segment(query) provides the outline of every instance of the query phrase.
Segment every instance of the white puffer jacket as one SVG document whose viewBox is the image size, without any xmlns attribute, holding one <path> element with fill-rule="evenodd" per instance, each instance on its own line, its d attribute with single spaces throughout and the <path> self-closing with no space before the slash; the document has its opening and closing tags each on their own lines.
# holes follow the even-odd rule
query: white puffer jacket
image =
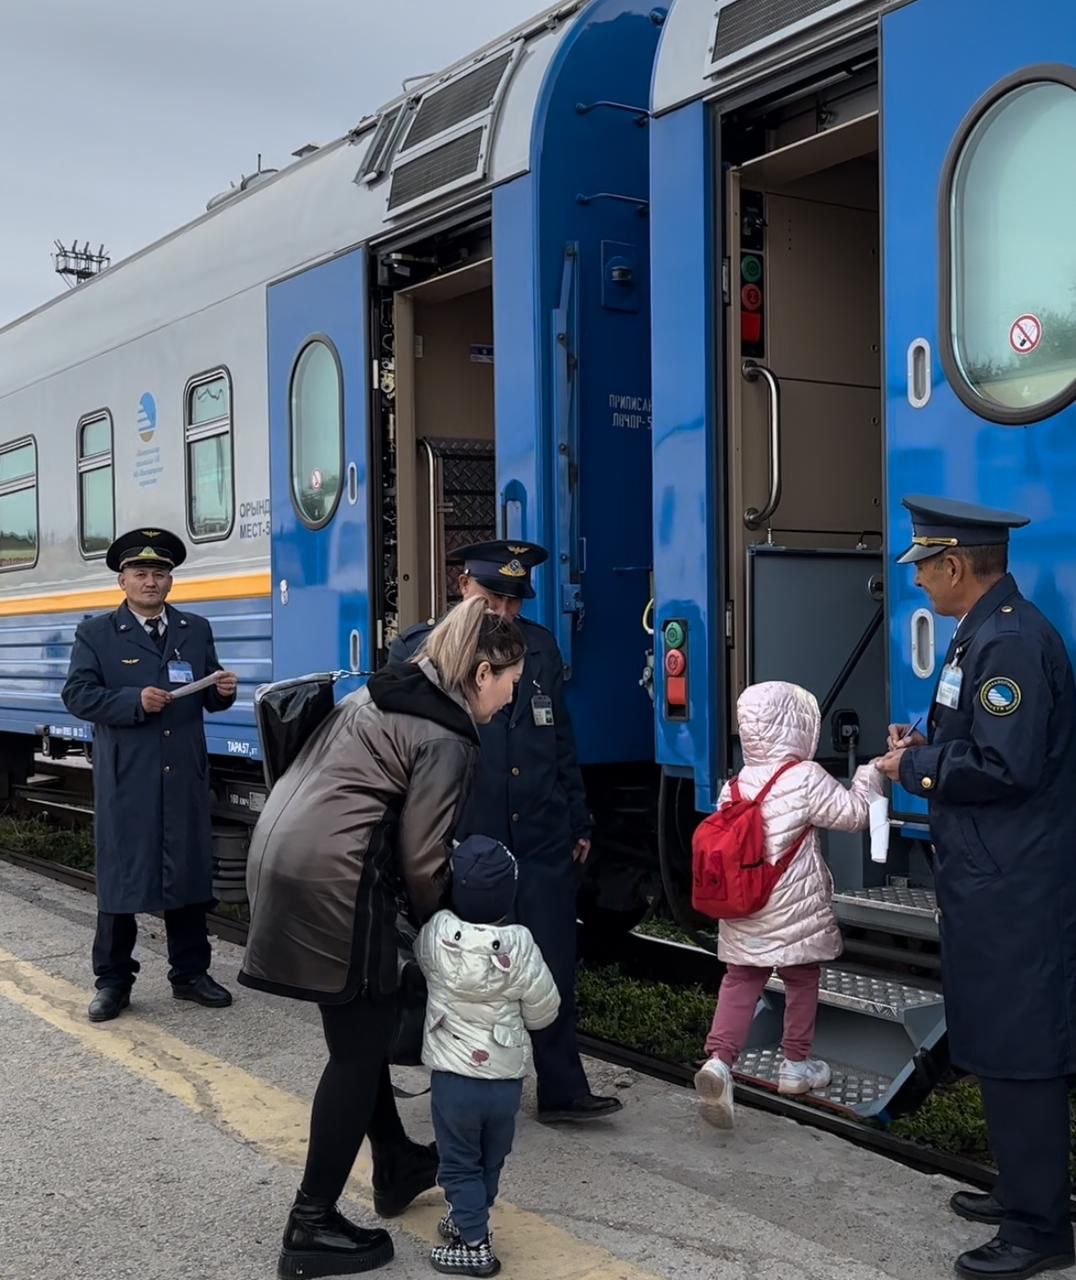
<svg viewBox="0 0 1076 1280">
<path fill-rule="evenodd" d="M 423 1063 L 434 1069 L 476 1078 L 513 1079 L 527 1075 L 531 1060 L 530 1031 L 543 1029 L 554 1021 L 560 1008 L 560 997 L 551 974 L 529 930 L 521 925 L 480 925 L 463 922 L 452 911 L 441 910 L 421 930 L 415 944 L 415 957 L 427 981 L 428 995 L 423 1044 Z"/>
<path fill-rule="evenodd" d="M 818 829 L 856 831 L 869 827 L 869 802 L 881 792 L 881 775 L 870 764 L 859 768 L 849 789 L 814 761 L 820 734 L 820 711 L 815 697 L 801 687 L 783 682 L 765 682 L 747 688 L 738 701 L 738 727 L 745 764 L 739 775 L 741 795 L 753 799 L 782 765 L 791 760 L 805 761 L 780 777 L 762 805 L 767 861 L 775 862 L 788 850 L 809 824 L 813 829 L 774 888 L 767 906 L 750 918 L 720 921 L 718 955 L 726 963 L 770 968 L 832 960 L 840 954 L 843 945 L 832 906 L 833 882 L 822 855 Z M 719 799 L 719 807 L 728 801 L 732 789 L 726 784 Z"/>
</svg>

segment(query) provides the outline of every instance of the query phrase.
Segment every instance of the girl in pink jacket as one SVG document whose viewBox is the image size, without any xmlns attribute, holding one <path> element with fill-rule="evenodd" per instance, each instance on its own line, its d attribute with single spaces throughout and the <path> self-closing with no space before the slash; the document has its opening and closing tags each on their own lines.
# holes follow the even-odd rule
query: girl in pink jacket
<svg viewBox="0 0 1076 1280">
<path fill-rule="evenodd" d="M 870 800 L 881 793 L 880 774 L 869 764 L 861 767 L 847 788 L 814 761 L 820 734 L 820 711 L 815 697 L 803 688 L 786 682 L 765 682 L 747 688 L 738 701 L 738 722 L 744 765 L 739 775 L 741 794 L 749 800 L 757 795 L 782 765 L 792 760 L 804 762 L 785 772 L 761 805 L 768 862 L 777 862 L 810 827 L 809 833 L 776 885 L 766 906 L 751 917 L 719 921 L 718 957 L 727 964 L 706 1049 L 710 1058 L 694 1078 L 705 1118 L 720 1128 L 733 1127 L 732 1067 L 744 1047 L 758 1000 L 776 967 L 787 991 L 778 1092 L 799 1095 L 826 1086 L 832 1077 L 827 1063 L 811 1058 L 822 962 L 834 960 L 842 951 L 842 940 L 832 906 L 833 882 L 822 856 L 819 829 L 855 831 L 868 828 Z M 729 800 L 730 784 L 725 784 L 718 807 Z"/>
</svg>

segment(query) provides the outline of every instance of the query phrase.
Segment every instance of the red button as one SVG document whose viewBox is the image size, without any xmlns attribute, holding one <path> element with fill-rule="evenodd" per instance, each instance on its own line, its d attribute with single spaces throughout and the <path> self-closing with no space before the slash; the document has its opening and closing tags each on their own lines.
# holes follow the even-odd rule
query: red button
<svg viewBox="0 0 1076 1280">
<path fill-rule="evenodd" d="M 672 649 L 667 652 L 665 659 L 665 669 L 668 675 L 674 677 L 680 676 L 685 672 L 686 662 L 683 652 L 677 649 Z"/>
<path fill-rule="evenodd" d="M 762 333 L 762 317 L 760 312 L 741 311 L 741 323 L 742 341 L 746 344 L 755 344 L 761 341 Z"/>
<path fill-rule="evenodd" d="M 763 297 L 761 289 L 756 284 L 748 284 L 743 286 L 741 293 L 742 304 L 745 310 L 752 312 L 760 310 L 763 302 Z"/>
<path fill-rule="evenodd" d="M 666 701 L 669 706 L 681 708 L 686 707 L 686 676 L 668 676 L 666 680 Z"/>
</svg>

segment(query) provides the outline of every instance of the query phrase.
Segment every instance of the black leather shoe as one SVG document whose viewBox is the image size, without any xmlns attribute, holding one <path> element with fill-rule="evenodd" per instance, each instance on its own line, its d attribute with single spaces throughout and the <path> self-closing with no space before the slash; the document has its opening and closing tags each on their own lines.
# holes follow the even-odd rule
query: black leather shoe
<svg viewBox="0 0 1076 1280">
<path fill-rule="evenodd" d="M 438 1159 L 436 1144 L 423 1145 L 409 1140 L 402 1144 L 389 1147 L 378 1145 L 373 1147 L 373 1203 L 376 1214 L 382 1218 L 393 1218 L 401 1215 L 417 1197 L 437 1185 Z"/>
<path fill-rule="evenodd" d="M 340 1214 L 335 1205 L 313 1200 L 300 1190 L 289 1215 L 276 1274 L 283 1280 L 355 1274 L 379 1268 L 392 1260 L 394 1252 L 391 1236 L 382 1229 L 362 1229 Z"/>
<path fill-rule="evenodd" d="M 130 1003 L 130 988 L 123 987 L 107 986 L 99 989 L 89 1005 L 88 1015 L 90 1022 L 105 1022 L 116 1018 Z"/>
<path fill-rule="evenodd" d="M 1076 1261 L 1076 1254 L 1071 1250 L 1063 1254 L 1043 1253 L 1011 1244 L 996 1237 L 983 1246 L 960 1255 L 955 1264 L 956 1273 L 974 1280 L 1024 1280 L 1041 1272 L 1069 1267 Z"/>
<path fill-rule="evenodd" d="M 173 983 L 173 995 L 175 999 L 192 1001 L 204 1006 L 214 1008 L 229 1007 L 232 1003 L 232 996 L 230 992 L 211 978 L 208 974 L 203 974 L 185 983 Z"/>
<path fill-rule="evenodd" d="M 610 1117 L 623 1109 L 621 1101 L 617 1098 L 596 1095 L 591 1093 L 565 1107 L 539 1109 L 537 1117 L 540 1122 L 546 1124 L 562 1122 L 587 1122 Z"/>
<path fill-rule="evenodd" d="M 952 1196 L 949 1203 L 953 1212 L 961 1218 L 974 1222 L 997 1225 L 1001 1223 L 1005 1215 L 1005 1209 L 992 1194 L 967 1191 L 959 1191 Z"/>
</svg>

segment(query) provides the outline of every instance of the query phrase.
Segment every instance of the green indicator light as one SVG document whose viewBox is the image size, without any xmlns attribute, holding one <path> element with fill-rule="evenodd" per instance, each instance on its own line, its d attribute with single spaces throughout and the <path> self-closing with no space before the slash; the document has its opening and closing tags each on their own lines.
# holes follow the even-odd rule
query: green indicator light
<svg viewBox="0 0 1076 1280">
<path fill-rule="evenodd" d="M 674 649 L 680 648 L 684 640 L 684 629 L 680 622 L 672 621 L 665 626 L 664 632 L 664 636 L 667 647 Z"/>
<path fill-rule="evenodd" d="M 759 258 L 752 255 L 744 255 L 741 261 L 741 273 L 744 280 L 749 283 L 756 283 L 762 278 L 762 264 Z"/>
</svg>

